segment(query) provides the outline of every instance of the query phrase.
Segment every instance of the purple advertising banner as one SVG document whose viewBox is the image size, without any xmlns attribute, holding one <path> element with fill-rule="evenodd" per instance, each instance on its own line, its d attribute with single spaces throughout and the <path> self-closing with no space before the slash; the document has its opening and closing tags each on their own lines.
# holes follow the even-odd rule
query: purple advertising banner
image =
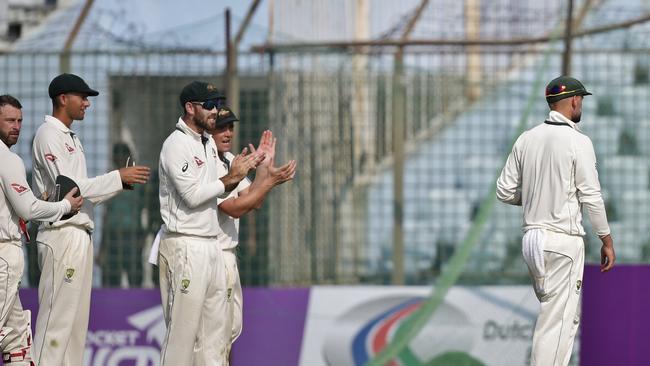
<svg viewBox="0 0 650 366">
<path fill-rule="evenodd" d="M 648 308 L 650 301 L 650 292 L 648 286 L 650 275 L 650 266 L 644 265 L 617 265 L 611 272 L 601 273 L 598 265 L 589 265 L 585 267 L 580 346 L 580 365 L 596 366 L 615 365 L 650 365 L 650 353 L 647 348 L 650 337 L 650 315 Z"/>
<path fill-rule="evenodd" d="M 158 289 L 95 289 L 92 294 L 90 321 L 83 366 L 159 366 L 159 351 L 165 335 L 165 327 Z M 279 289 L 250 288 L 244 290 L 244 327 L 242 336 L 234 343 L 231 366 L 268 364 L 270 360 L 279 365 L 297 365 L 299 361 L 300 351 L 309 297 L 309 288 Z M 32 310 L 32 323 L 34 325 L 38 306 L 36 289 L 21 290 L 21 299 L 25 308 Z"/>
</svg>

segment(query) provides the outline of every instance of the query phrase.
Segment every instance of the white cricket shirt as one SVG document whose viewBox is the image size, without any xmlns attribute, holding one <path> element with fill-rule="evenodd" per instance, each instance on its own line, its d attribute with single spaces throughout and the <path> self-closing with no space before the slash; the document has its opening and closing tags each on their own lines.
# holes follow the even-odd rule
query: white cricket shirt
<svg viewBox="0 0 650 366">
<path fill-rule="evenodd" d="M 230 216 L 221 210 L 218 210 L 218 219 L 219 225 L 224 234 L 218 238 L 218 243 L 221 249 L 232 249 L 238 246 L 239 228 L 239 219 Z M 217 199 L 218 205 L 219 205 L 226 200 L 232 198 L 237 198 L 242 191 L 249 187 L 251 183 L 249 179 L 245 177 L 227 197 Z M 231 163 L 235 156 L 235 155 L 229 152 L 224 153 L 224 157 Z M 224 162 L 220 161 L 223 169 L 229 170 L 229 166 Z"/>
<path fill-rule="evenodd" d="M 165 141 L 160 154 L 159 171 L 160 183 L 159 188 L 160 212 L 167 232 L 205 237 L 216 237 L 221 233 L 217 216 L 217 197 L 225 194 L 225 187 L 219 178 L 227 174 L 218 157 L 216 144 L 208 134 L 201 135 L 189 128 L 180 117 L 175 130 Z"/>
<path fill-rule="evenodd" d="M 547 121 L 525 132 L 517 139 L 498 180 L 496 193 L 499 200 L 509 204 L 523 206 L 524 222 L 523 227 L 524 231 L 534 228 L 542 228 L 571 235 L 584 235 L 581 210 L 585 207 L 595 233 L 601 237 L 610 233 L 596 167 L 596 158 L 591 140 L 577 129 L 576 124 L 558 112 L 552 110 Z"/>
<path fill-rule="evenodd" d="M 121 178 L 118 169 L 93 178 L 88 178 L 83 146 L 76 134 L 55 117 L 47 115 L 44 122 L 37 130 L 32 147 L 33 159 L 33 182 L 39 193 L 46 192 L 51 196 L 54 192 L 55 186 L 55 180 L 58 175 L 64 175 L 74 180 L 77 184 L 84 199 L 83 205 L 79 213 L 67 220 L 55 222 L 52 224 L 46 223 L 40 228 L 59 227 L 65 225 L 73 225 L 82 227 L 90 231 L 94 229 L 93 216 L 93 205 L 101 203 L 111 198 L 122 190 Z"/>
<path fill-rule="evenodd" d="M 36 198 L 27 183 L 25 167 L 21 158 L 10 150 L 4 143 L 0 142 L 0 185 L 2 189 L 0 196 L 0 242 L 11 241 L 20 241 L 21 235 L 19 224 L 19 219 L 30 220 L 57 221 L 62 216 L 70 211 L 71 207 L 70 202 L 64 199 L 60 202 L 46 202 Z"/>
</svg>

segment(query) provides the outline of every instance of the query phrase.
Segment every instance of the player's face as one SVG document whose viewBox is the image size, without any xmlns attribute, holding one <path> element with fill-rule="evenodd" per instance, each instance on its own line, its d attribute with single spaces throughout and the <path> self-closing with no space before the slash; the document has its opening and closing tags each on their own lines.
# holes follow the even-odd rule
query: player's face
<svg viewBox="0 0 650 366">
<path fill-rule="evenodd" d="M 90 102 L 86 94 L 72 93 L 64 94 L 65 102 L 65 110 L 68 116 L 73 120 L 83 120 L 85 116 L 85 110 L 90 106 Z"/>
<path fill-rule="evenodd" d="M 193 109 L 194 110 L 193 121 L 196 125 L 204 130 L 210 130 L 214 129 L 217 116 L 217 107 L 213 108 L 210 110 L 206 110 L 201 104 L 197 103 L 192 103 Z"/>
<path fill-rule="evenodd" d="M 581 121 L 582 108 L 582 104 L 583 96 L 576 96 L 572 98 L 574 98 L 573 105 L 573 110 L 572 114 L 571 119 L 573 122 L 577 123 Z"/>
<path fill-rule="evenodd" d="M 9 105 L 0 106 L 0 139 L 9 147 L 10 147 L 17 143 L 19 136 L 23 118 L 21 109 Z"/>
<path fill-rule="evenodd" d="M 212 134 L 214 140 L 217 146 L 219 153 L 229 152 L 232 148 L 232 140 L 234 133 L 234 123 L 230 121 L 230 123 L 223 125 L 215 127 L 215 128 Z"/>
</svg>

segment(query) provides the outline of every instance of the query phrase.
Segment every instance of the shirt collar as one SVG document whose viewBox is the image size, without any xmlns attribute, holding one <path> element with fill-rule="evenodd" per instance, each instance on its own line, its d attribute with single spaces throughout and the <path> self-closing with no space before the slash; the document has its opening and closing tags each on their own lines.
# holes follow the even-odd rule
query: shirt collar
<svg viewBox="0 0 650 366">
<path fill-rule="evenodd" d="M 202 134 L 200 134 L 191 129 L 183 120 L 180 116 L 179 120 L 177 124 L 176 123 L 176 128 L 180 129 L 181 131 L 182 132 L 205 145 L 211 136 L 205 132 Z"/>
<path fill-rule="evenodd" d="M 566 117 L 562 114 L 556 111 L 552 110 L 549 114 L 548 120 L 552 122 L 559 122 L 568 124 L 570 127 L 574 129 L 579 131 L 577 124 Z"/>
<path fill-rule="evenodd" d="M 54 117 L 50 115 L 46 115 L 45 118 L 45 122 L 50 124 L 57 129 L 65 133 L 69 133 L 73 131 L 69 128 L 61 121 L 55 117 Z"/>
</svg>

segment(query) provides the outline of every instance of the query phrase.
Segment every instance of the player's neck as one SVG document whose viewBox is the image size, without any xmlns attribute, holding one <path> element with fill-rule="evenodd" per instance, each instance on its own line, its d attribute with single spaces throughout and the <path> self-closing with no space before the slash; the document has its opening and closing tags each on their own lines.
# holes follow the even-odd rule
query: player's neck
<svg viewBox="0 0 650 366">
<path fill-rule="evenodd" d="M 53 111 L 52 116 L 56 118 L 60 121 L 68 128 L 70 128 L 73 122 L 73 119 L 67 115 L 64 111 L 58 109 Z"/>
</svg>

